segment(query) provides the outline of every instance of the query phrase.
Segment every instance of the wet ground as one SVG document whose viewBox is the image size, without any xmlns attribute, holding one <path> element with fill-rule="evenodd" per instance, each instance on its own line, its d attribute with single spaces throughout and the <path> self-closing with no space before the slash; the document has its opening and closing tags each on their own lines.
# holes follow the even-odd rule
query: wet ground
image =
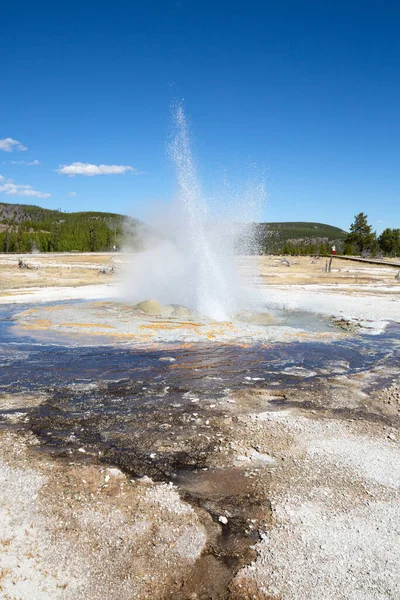
<svg viewBox="0 0 400 600">
<path fill-rule="evenodd" d="M 210 543 L 191 579 L 175 598 L 187 598 L 194 592 L 197 598 L 224 598 L 229 581 L 238 568 L 254 559 L 252 545 L 258 538 L 258 528 L 251 525 L 269 522 L 268 486 L 261 486 L 242 469 L 215 470 L 220 446 L 228 429 L 234 428 L 238 416 L 232 412 L 234 394 L 253 389 L 269 391 L 270 405 L 278 410 L 296 403 L 286 397 L 289 390 L 311 391 L 315 394 L 337 376 L 351 377 L 375 371 L 373 380 L 366 380 L 365 389 L 375 390 L 390 384 L 393 370 L 400 364 L 400 325 L 390 324 L 382 334 L 373 336 L 349 334 L 336 341 L 324 342 L 316 341 L 264 344 L 222 344 L 214 342 L 182 345 L 166 344 L 161 348 L 101 345 L 102 339 L 86 337 L 86 345 L 68 336 L 46 339 L 42 332 L 39 340 L 28 332 L 23 336 L 15 336 L 13 315 L 25 309 L 4 306 L 0 314 L 0 395 L 16 397 L 13 406 L 0 410 L 0 426 L 32 430 L 42 442 L 37 451 L 48 452 L 59 459 L 116 465 L 133 477 L 149 476 L 156 481 L 175 482 L 182 496 L 203 513 Z M 18 396 L 35 395 L 41 400 L 29 407 L 18 404 Z M 204 573 L 211 569 L 216 574 L 214 583 L 205 583 Z M 318 408 L 312 400 L 308 408 L 314 410 Z M 221 534 L 214 524 L 224 524 Z"/>
</svg>

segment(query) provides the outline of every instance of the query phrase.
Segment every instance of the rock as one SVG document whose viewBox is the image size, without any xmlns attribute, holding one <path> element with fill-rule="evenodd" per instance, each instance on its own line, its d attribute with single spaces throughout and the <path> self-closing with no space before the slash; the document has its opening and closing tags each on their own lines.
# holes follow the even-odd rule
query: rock
<svg viewBox="0 0 400 600">
<path fill-rule="evenodd" d="M 173 311 L 171 314 L 172 317 L 178 319 L 182 319 L 186 320 L 191 318 L 190 312 L 187 308 L 182 306 L 177 306 L 179 307 L 174 307 Z"/>
<path fill-rule="evenodd" d="M 106 469 L 106 476 L 109 480 L 111 477 L 116 478 L 121 478 L 125 479 L 125 476 L 123 472 L 119 469 L 115 467 L 111 467 Z"/>
<path fill-rule="evenodd" d="M 161 315 L 163 311 L 163 306 L 162 308 L 161 304 L 154 300 L 150 299 L 151 300 L 146 300 L 139 303 L 134 306 L 135 309 L 150 315 Z"/>
<path fill-rule="evenodd" d="M 271 465 L 275 465 L 276 461 L 273 457 L 266 453 L 262 453 L 256 450 L 254 450 L 250 455 L 250 460 L 254 462 L 257 462 Z"/>
<path fill-rule="evenodd" d="M 225 525 L 229 522 L 228 521 L 227 517 L 223 516 L 219 516 L 218 521 L 223 524 Z"/>
<path fill-rule="evenodd" d="M 237 320 L 247 323 L 251 325 L 264 325 L 264 326 L 276 324 L 278 321 L 274 316 L 269 313 L 264 312 L 260 313 L 243 312 L 235 316 Z"/>
<path fill-rule="evenodd" d="M 162 307 L 162 317 L 165 318 L 170 318 L 172 314 L 174 309 L 173 306 L 169 305 L 167 305 Z"/>
</svg>

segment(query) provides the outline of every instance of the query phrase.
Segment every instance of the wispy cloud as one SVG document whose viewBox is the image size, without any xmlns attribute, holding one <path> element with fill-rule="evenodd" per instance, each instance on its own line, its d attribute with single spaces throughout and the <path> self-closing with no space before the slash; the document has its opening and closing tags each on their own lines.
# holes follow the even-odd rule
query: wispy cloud
<svg viewBox="0 0 400 600">
<path fill-rule="evenodd" d="M 70 192 L 69 191 L 68 196 L 73 197 L 77 195 L 77 193 L 73 191 L 74 192 Z"/>
<path fill-rule="evenodd" d="M 90 176 L 105 175 L 113 175 L 124 174 L 128 172 L 137 174 L 138 172 L 132 166 L 122 165 L 97 165 L 79 162 L 75 162 L 70 165 L 60 165 L 60 168 L 55 171 L 59 173 L 67 175 L 71 177 L 78 175 Z"/>
<path fill-rule="evenodd" d="M 0 140 L 0 150 L 1 150 L 8 152 L 12 152 L 14 150 L 22 151 L 26 151 L 27 147 L 25 146 L 20 142 L 11 138 L 5 138 Z"/>
<path fill-rule="evenodd" d="M 20 160 L 18 161 L 10 161 L 10 164 L 23 165 L 34 166 L 39 165 L 41 164 L 39 160 L 35 159 L 37 160 L 29 161 Z"/>
<path fill-rule="evenodd" d="M 52 195 L 49 193 L 44 193 L 36 190 L 31 187 L 33 186 L 27 185 L 16 184 L 9 180 L 3 183 L 5 181 L 4 177 L 0 175 L 0 193 L 4 193 L 5 195 L 12 196 L 34 197 L 43 198 L 47 198 Z"/>
</svg>

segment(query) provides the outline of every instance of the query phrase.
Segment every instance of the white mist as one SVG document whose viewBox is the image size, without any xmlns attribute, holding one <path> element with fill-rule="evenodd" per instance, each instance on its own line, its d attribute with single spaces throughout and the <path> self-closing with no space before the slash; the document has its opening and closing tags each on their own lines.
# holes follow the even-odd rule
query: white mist
<svg viewBox="0 0 400 600">
<path fill-rule="evenodd" d="M 219 321 L 231 320 L 238 312 L 249 308 L 251 301 L 249 294 L 241 281 L 237 271 L 235 251 L 250 253 L 255 251 L 255 241 L 250 225 L 239 225 L 240 216 L 244 214 L 243 203 L 251 210 L 265 198 L 263 186 L 254 186 L 254 194 L 247 193 L 241 197 L 242 206 L 237 210 L 237 198 L 233 198 L 229 206 L 229 218 L 220 218 L 206 200 L 199 181 L 192 153 L 187 121 L 182 106 L 178 106 L 174 114 L 176 132 L 170 148 L 171 157 L 176 167 L 178 186 L 178 195 L 170 210 L 160 218 L 160 206 L 156 210 L 151 228 L 143 228 L 143 251 L 134 255 L 125 280 L 125 293 L 131 301 L 138 302 L 148 299 L 155 299 L 161 304 L 175 304 L 185 306 L 198 315 Z M 252 216 L 247 209 L 247 219 Z M 159 228 L 159 234 L 154 233 Z"/>
</svg>

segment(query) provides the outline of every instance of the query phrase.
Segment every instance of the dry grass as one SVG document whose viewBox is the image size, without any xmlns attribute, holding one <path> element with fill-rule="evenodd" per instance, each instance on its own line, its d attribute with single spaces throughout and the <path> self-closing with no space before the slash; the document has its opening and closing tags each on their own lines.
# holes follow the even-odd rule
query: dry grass
<svg viewBox="0 0 400 600">
<path fill-rule="evenodd" d="M 14 255 L 0 254 L 0 297 L 19 289 L 23 293 L 33 288 L 53 287 L 71 287 L 109 282 L 115 279 L 118 275 L 106 276 L 99 273 L 100 268 L 106 264 L 112 264 L 121 267 L 135 260 L 135 255 L 129 254 L 90 253 L 74 254 L 53 253 L 36 255 Z M 400 285 L 395 278 L 398 268 L 394 267 L 342 260 L 333 258 L 331 273 L 325 272 L 326 258 L 317 259 L 310 257 L 288 257 L 289 266 L 282 262 L 282 258 L 275 256 L 244 256 L 238 258 L 239 270 L 245 278 L 250 277 L 254 278 L 256 285 L 356 285 L 361 287 L 366 284 L 385 285 Z M 39 267 L 36 269 L 19 269 L 18 264 L 19 257 L 30 266 Z"/>
<path fill-rule="evenodd" d="M 0 293 L 21 288 L 52 287 L 65 287 L 103 283 L 107 278 L 99 273 L 100 268 L 114 260 L 114 255 L 106 253 L 97 254 L 68 254 L 55 253 L 51 254 L 29 255 L 14 255 L 0 254 Z M 19 257 L 31 267 L 39 267 L 36 269 L 19 269 L 18 264 Z"/>
<path fill-rule="evenodd" d="M 358 285 L 370 284 L 393 285 L 397 283 L 395 278 L 398 268 L 389 266 L 350 261 L 334 258 L 332 262 L 331 272 L 325 272 L 327 259 L 322 258 L 318 259 L 307 256 L 303 257 L 288 257 L 289 266 L 282 262 L 282 258 L 275 256 L 264 256 L 262 257 L 244 257 L 238 260 L 241 270 L 244 274 L 250 274 L 253 269 L 258 275 L 259 283 L 263 284 L 292 285 L 333 285 L 337 284 Z"/>
</svg>

